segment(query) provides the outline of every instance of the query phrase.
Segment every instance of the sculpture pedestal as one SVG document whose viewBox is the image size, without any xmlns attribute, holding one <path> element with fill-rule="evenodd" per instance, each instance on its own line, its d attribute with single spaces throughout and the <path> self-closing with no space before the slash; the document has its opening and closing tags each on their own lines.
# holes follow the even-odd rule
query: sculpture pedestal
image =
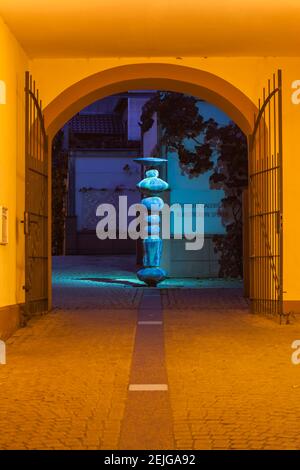
<svg viewBox="0 0 300 470">
<path fill-rule="evenodd" d="M 149 287 L 156 287 L 158 283 L 162 282 L 166 277 L 166 273 L 162 268 L 158 267 L 147 267 L 140 269 L 137 273 L 137 277 L 142 281 L 146 283 Z"/>
</svg>

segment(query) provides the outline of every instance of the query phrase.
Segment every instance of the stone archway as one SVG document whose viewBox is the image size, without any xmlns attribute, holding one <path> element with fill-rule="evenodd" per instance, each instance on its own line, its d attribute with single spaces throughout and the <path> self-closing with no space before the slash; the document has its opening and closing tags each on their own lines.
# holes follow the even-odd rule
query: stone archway
<svg viewBox="0 0 300 470">
<path fill-rule="evenodd" d="M 49 136 L 49 149 L 51 150 L 52 139 L 56 133 L 71 117 L 82 109 L 95 101 L 110 95 L 130 90 L 143 89 L 162 89 L 190 94 L 201 98 L 215 105 L 227 114 L 240 128 L 247 137 L 253 130 L 254 116 L 257 112 L 257 108 L 253 103 L 243 92 L 227 81 L 214 74 L 189 67 L 179 65 L 160 63 L 150 63 L 148 64 L 135 64 L 116 67 L 94 74 L 72 85 L 55 98 L 44 110 L 45 124 L 46 130 Z M 48 243 L 49 275 L 49 307 L 51 307 L 51 243 Z M 51 184 L 49 184 L 49 214 L 51 215 Z M 51 216 L 50 216 L 48 232 L 49 240 L 51 239 Z M 49 159 L 49 175 L 51 175 L 51 159 Z"/>
<path fill-rule="evenodd" d="M 189 67 L 171 64 L 159 63 L 150 63 L 148 64 L 137 64 L 115 67 L 92 75 L 78 82 L 66 89 L 51 102 L 45 109 L 45 125 L 50 138 L 75 114 L 84 107 L 99 99 L 112 94 L 135 89 L 164 89 L 187 93 L 200 97 L 222 109 L 241 129 L 247 136 L 253 131 L 253 116 L 258 109 L 249 98 L 240 90 L 225 80 L 209 72 L 199 70 Z"/>
</svg>

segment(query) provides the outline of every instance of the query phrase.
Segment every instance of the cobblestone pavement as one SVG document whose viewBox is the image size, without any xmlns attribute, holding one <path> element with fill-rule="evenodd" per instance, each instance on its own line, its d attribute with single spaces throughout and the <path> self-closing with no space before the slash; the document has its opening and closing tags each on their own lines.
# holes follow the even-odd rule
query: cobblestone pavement
<svg viewBox="0 0 300 470">
<path fill-rule="evenodd" d="M 139 294 L 135 288 L 113 287 L 90 281 L 75 281 L 81 272 L 78 264 L 78 269 L 62 271 L 56 265 L 54 288 L 54 303 L 56 307 L 54 311 L 42 317 L 31 320 L 27 326 L 18 330 L 7 342 L 7 364 L 0 367 L 0 449 L 117 449 L 121 424 L 124 412 L 135 332 L 136 316 L 136 308 Z M 93 266 L 81 266 L 88 278 L 93 272 Z"/>
<path fill-rule="evenodd" d="M 7 364 L 0 367 L 0 449 L 118 449 L 124 421 L 136 329 L 137 311 L 143 290 L 131 283 L 118 285 L 100 280 L 97 263 L 90 262 L 86 265 L 67 266 L 65 270 L 56 263 L 54 283 L 54 296 L 55 310 L 47 315 L 33 320 L 24 328 L 20 329 L 7 343 Z M 291 343 L 300 337 L 299 321 L 283 327 L 271 320 L 249 314 L 248 309 L 239 289 L 212 289 L 163 289 L 165 348 L 166 368 L 172 417 L 173 435 L 177 449 L 263 449 L 300 448 L 299 420 L 300 414 L 300 367 L 291 363 Z M 125 264 L 120 273 L 126 277 Z M 147 433 L 147 429 L 141 429 L 141 433 Z"/>
<path fill-rule="evenodd" d="M 249 313 L 246 305 L 238 291 L 221 289 L 213 292 L 205 289 L 196 291 L 182 290 L 165 293 L 164 304 L 169 307 L 165 310 L 165 336 L 166 360 L 169 383 L 175 440 L 177 448 L 193 449 L 300 449 L 299 419 L 300 415 L 300 365 L 293 365 L 291 361 L 291 343 L 296 339 L 300 339 L 300 329 L 299 322 L 289 325 L 280 325 L 271 320 Z"/>
<path fill-rule="evenodd" d="M 135 314 L 133 310 L 115 310 L 111 311 L 85 310 L 77 309 L 52 313 L 32 322 L 25 328 L 21 329 L 7 342 L 7 365 L 0 367 L 0 449 L 62 449 L 117 448 L 121 422 L 124 410 L 134 335 Z"/>
</svg>

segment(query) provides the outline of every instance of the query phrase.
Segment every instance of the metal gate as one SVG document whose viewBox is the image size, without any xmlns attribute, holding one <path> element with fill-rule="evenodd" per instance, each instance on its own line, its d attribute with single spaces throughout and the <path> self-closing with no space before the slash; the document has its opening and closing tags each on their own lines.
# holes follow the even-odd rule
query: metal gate
<svg viewBox="0 0 300 470">
<path fill-rule="evenodd" d="M 38 91 L 30 73 L 26 71 L 25 80 L 25 210 L 23 224 L 24 224 L 25 244 L 25 314 L 28 318 L 34 314 L 47 311 L 48 307 L 48 207 L 48 141 L 44 125 L 44 119 L 42 111 L 42 104 L 40 100 Z"/>
<path fill-rule="evenodd" d="M 282 192 L 282 82 L 281 69 L 273 75 L 273 79 L 268 81 L 267 89 L 263 89 L 262 100 L 259 100 L 258 113 L 254 118 L 254 130 L 249 139 L 249 199 L 250 285 L 250 293 L 251 307 L 253 312 L 275 315 L 279 315 L 281 320 L 283 313 L 283 245 L 282 214 L 283 207 Z"/>
</svg>

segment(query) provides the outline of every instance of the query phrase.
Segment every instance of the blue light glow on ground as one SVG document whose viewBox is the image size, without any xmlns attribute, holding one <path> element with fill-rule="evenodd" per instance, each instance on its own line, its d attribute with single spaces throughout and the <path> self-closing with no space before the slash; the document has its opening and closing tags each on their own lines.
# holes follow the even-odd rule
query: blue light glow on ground
<svg viewBox="0 0 300 470">
<path fill-rule="evenodd" d="M 52 279 L 53 287 L 82 289 L 87 287 L 98 289 L 102 287 L 122 287 L 127 288 L 146 287 L 144 283 L 138 280 L 135 273 L 137 269 L 134 257 L 129 255 L 123 255 L 121 256 L 79 256 L 53 257 L 53 266 Z M 188 278 L 173 278 L 166 280 L 159 284 L 158 288 L 225 288 L 238 288 L 243 286 L 242 280 L 215 278 L 200 279 Z"/>
</svg>

